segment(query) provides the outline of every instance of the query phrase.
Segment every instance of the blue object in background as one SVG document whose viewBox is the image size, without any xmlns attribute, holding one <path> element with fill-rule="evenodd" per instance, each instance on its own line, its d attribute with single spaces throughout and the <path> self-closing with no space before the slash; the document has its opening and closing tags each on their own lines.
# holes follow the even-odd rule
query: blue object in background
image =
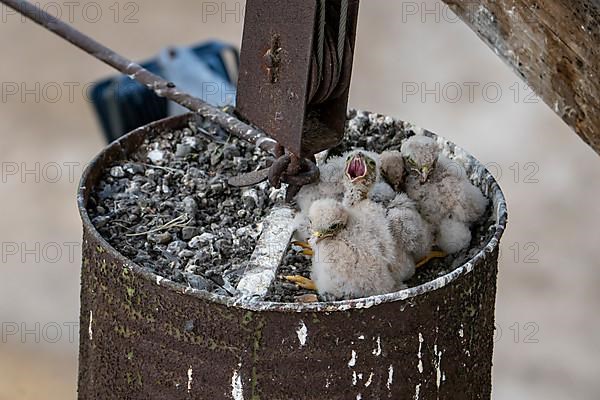
<svg viewBox="0 0 600 400">
<path fill-rule="evenodd" d="M 234 105 L 235 101 L 236 88 L 234 84 L 224 77 L 223 74 L 211 69 L 204 59 L 197 56 L 192 49 L 181 47 L 169 48 L 162 51 L 159 56 L 159 63 L 165 79 L 176 84 L 179 89 L 210 104 L 220 107 L 228 105 Z M 189 110 L 173 102 L 169 102 L 168 107 L 168 112 L 169 116 L 178 115 L 189 112 Z"/>
<path fill-rule="evenodd" d="M 159 57 L 142 63 L 143 67 L 156 74 L 175 83 L 181 89 L 214 105 L 219 106 L 233 103 L 235 99 L 235 82 L 239 65 L 239 52 L 235 47 L 216 41 L 212 41 L 190 48 L 181 47 L 164 50 Z M 144 86 L 124 75 L 120 75 L 98 82 L 92 89 L 92 101 L 103 131 L 108 142 L 112 142 L 131 130 L 165 117 L 187 111 L 164 98 L 159 97 Z"/>
</svg>

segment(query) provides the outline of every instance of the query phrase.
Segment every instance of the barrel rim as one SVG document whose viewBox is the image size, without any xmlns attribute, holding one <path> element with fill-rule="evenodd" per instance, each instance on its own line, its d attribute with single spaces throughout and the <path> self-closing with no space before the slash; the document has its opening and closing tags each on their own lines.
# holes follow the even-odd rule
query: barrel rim
<svg viewBox="0 0 600 400">
<path fill-rule="evenodd" d="M 171 281 L 155 273 L 148 268 L 140 266 L 120 253 L 105 239 L 100 234 L 92 223 L 87 211 L 86 204 L 89 196 L 87 184 L 94 169 L 103 167 L 102 163 L 107 153 L 116 150 L 124 155 L 128 154 L 125 144 L 134 137 L 161 127 L 173 127 L 189 121 L 194 115 L 190 113 L 175 117 L 166 118 L 135 129 L 103 148 L 86 167 L 80 180 L 77 199 L 78 207 L 84 230 L 89 235 L 126 268 L 130 269 L 133 274 L 176 293 L 187 295 L 207 302 L 259 312 L 332 312 L 371 308 L 381 304 L 405 301 L 445 287 L 471 272 L 476 266 L 485 265 L 486 260 L 498 247 L 506 226 L 508 215 L 505 197 L 498 183 L 489 171 L 478 160 L 458 146 L 440 136 L 428 131 L 423 131 L 428 135 L 434 137 L 466 155 L 475 167 L 481 168 L 481 178 L 489 183 L 491 204 L 496 207 L 495 214 L 496 218 L 494 235 L 490 239 L 476 254 L 460 266 L 442 276 L 417 286 L 386 294 L 357 299 L 328 302 L 306 303 L 288 303 L 260 301 L 253 299 L 227 297 L 188 287 L 182 284 Z"/>
</svg>

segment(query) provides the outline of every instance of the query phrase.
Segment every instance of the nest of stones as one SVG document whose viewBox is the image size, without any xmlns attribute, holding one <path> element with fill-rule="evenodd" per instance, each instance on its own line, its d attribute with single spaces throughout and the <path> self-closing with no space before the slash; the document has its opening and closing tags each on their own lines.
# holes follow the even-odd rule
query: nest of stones
<svg viewBox="0 0 600 400">
<path fill-rule="evenodd" d="M 283 202 L 283 190 L 274 189 L 266 182 L 250 188 L 236 188 L 227 184 L 229 177 L 269 166 L 273 157 L 254 146 L 227 134 L 221 128 L 206 122 L 201 126 L 191 122 L 182 130 L 149 132 L 142 146 L 126 160 L 120 161 L 108 167 L 88 202 L 88 212 L 96 229 L 115 249 L 137 264 L 169 280 L 219 295 L 233 297 L 238 295 L 236 287 L 243 275 L 263 228 L 265 219 L 273 207 Z M 350 112 L 344 143 L 330 151 L 330 155 L 339 155 L 356 147 L 378 152 L 400 149 L 402 140 L 418 132 L 414 126 L 385 116 L 363 112 Z M 495 233 L 491 205 L 486 214 L 472 228 L 472 242 L 468 249 L 431 262 L 424 268 L 420 268 L 407 285 L 413 287 L 445 275 L 461 265 L 481 249 Z M 310 276 L 311 260 L 290 246 L 264 301 L 294 302 L 310 292 L 284 280 L 285 275 Z"/>
</svg>

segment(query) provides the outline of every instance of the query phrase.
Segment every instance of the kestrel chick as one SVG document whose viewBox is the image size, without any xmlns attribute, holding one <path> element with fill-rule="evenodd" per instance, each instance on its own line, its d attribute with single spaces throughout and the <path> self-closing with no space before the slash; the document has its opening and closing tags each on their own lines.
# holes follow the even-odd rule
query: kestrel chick
<svg viewBox="0 0 600 400">
<path fill-rule="evenodd" d="M 393 269 L 397 262 L 394 239 L 392 237 L 387 224 L 385 210 L 379 205 L 367 200 L 354 207 L 347 207 L 338 201 L 331 199 L 316 200 L 310 208 L 309 213 L 313 235 L 310 241 L 314 253 L 311 277 L 319 293 L 326 298 L 345 299 L 364 297 L 392 292 L 403 287 L 395 278 Z"/>
<path fill-rule="evenodd" d="M 404 161 L 402 155 L 399 151 L 387 151 L 381 152 L 380 159 L 381 174 L 384 180 L 392 187 L 394 191 L 399 192 L 401 191 L 404 173 Z"/>
<path fill-rule="evenodd" d="M 407 194 L 416 204 L 423 218 L 432 225 L 436 243 L 445 253 L 451 254 L 466 248 L 470 243 L 471 237 L 470 226 L 482 216 L 487 206 L 488 202 L 479 189 L 470 182 L 463 167 L 459 164 L 442 155 L 436 140 L 426 136 L 418 135 L 405 140 L 402 146 L 401 151 L 408 174 L 405 179 L 404 186 Z"/>
<path fill-rule="evenodd" d="M 380 171 L 378 163 L 378 154 L 361 150 L 357 150 L 351 152 L 346 155 L 344 174 L 344 205 L 351 206 L 362 200 L 366 199 L 370 191 L 379 179 L 380 175 Z"/>
</svg>

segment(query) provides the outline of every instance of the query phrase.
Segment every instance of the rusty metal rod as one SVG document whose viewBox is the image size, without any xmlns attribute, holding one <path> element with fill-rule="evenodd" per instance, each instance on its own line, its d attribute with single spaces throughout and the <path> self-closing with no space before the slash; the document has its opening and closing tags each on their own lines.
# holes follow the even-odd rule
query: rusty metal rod
<svg viewBox="0 0 600 400">
<path fill-rule="evenodd" d="M 142 84 L 159 96 L 169 99 L 194 112 L 218 124 L 231 133 L 240 138 L 256 145 L 265 151 L 275 153 L 276 140 L 269 138 L 266 134 L 211 105 L 178 89 L 175 84 L 155 75 L 138 64 L 126 58 L 62 21 L 44 11 L 39 7 L 24 0 L 0 0 L 0 2 L 20 13 L 96 58 Z"/>
</svg>

